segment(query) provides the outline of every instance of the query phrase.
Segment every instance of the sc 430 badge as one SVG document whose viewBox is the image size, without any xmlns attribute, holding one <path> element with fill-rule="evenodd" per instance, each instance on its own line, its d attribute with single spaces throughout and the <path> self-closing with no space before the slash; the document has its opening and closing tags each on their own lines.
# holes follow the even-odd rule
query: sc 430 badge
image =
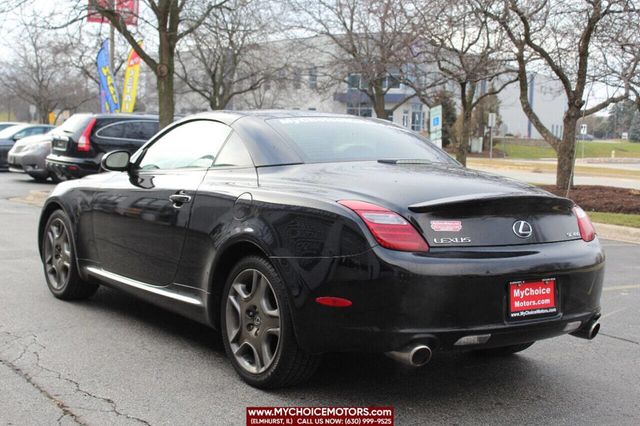
<svg viewBox="0 0 640 426">
<path fill-rule="evenodd" d="M 469 237 L 443 237 L 441 238 L 434 238 L 434 243 L 439 244 L 456 244 L 467 243 L 471 243 L 471 238 Z"/>
<path fill-rule="evenodd" d="M 461 221 L 451 220 L 430 220 L 430 226 L 433 231 L 440 232 L 458 232 L 462 230 L 462 225 Z"/>
</svg>

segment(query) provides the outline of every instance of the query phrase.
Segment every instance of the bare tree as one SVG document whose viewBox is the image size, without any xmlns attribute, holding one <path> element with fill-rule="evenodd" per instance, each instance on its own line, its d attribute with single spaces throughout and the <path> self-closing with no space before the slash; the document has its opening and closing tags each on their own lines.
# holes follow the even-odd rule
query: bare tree
<svg viewBox="0 0 640 426">
<path fill-rule="evenodd" d="M 58 34 L 37 26 L 36 22 L 40 17 L 30 19 L 23 17 L 19 27 L 21 36 L 13 46 L 11 59 L 4 62 L 1 67 L 0 83 L 5 91 L 35 107 L 39 122 L 48 123 L 50 113 L 57 111 L 70 110 L 74 111 L 97 97 L 97 92 L 84 84 L 80 74 L 74 75 L 69 73 L 70 65 L 75 59 L 75 47 Z"/>
<path fill-rule="evenodd" d="M 524 1 L 514 0 L 485 1 L 477 0 L 476 6 L 502 26 L 516 53 L 521 105 L 528 118 L 542 136 L 556 151 L 558 158 L 556 182 L 557 187 L 569 190 L 572 185 L 576 148 L 576 127 L 579 119 L 596 113 L 628 97 L 632 88 L 633 80 L 637 75 L 640 58 L 640 29 L 637 2 L 630 0 L 585 0 L 581 1 L 533 0 Z M 544 73 L 556 79 L 561 85 L 567 104 L 563 119 L 562 137 L 558 137 L 549 130 L 535 112 L 529 100 L 529 77 L 535 73 Z M 587 103 L 591 91 L 595 86 L 601 94 L 594 102 Z"/>
<path fill-rule="evenodd" d="M 209 16 L 185 41 L 184 46 L 177 54 L 179 66 L 176 74 L 191 90 L 204 98 L 212 110 L 227 108 L 236 96 L 256 91 L 277 74 L 277 70 L 286 67 L 286 57 L 279 58 L 275 63 L 264 50 L 271 29 L 269 16 L 264 9 L 264 2 L 257 0 L 233 0 L 226 4 L 227 8 Z"/>
<path fill-rule="evenodd" d="M 460 112 L 452 128 L 445 129 L 450 133 L 452 145 L 458 161 L 465 165 L 473 126 L 473 112 L 487 98 L 496 95 L 516 80 L 515 72 L 510 65 L 509 53 L 504 50 L 504 32 L 481 12 L 477 10 L 469 0 L 463 0 L 454 2 L 438 0 L 432 1 L 414 1 L 412 9 L 416 18 L 412 20 L 417 39 L 412 48 L 414 55 L 413 65 L 406 69 L 405 83 L 412 87 L 422 101 L 428 105 L 433 105 L 434 87 L 445 85 L 456 97 Z"/>
<path fill-rule="evenodd" d="M 296 18 L 296 28 L 321 37 L 319 42 L 316 37 L 306 48 L 319 50 L 322 55 L 330 58 L 321 72 L 334 83 L 346 83 L 359 89 L 370 101 L 377 117 L 386 118 L 385 96 L 394 86 L 400 71 L 408 57 L 408 50 L 415 38 L 408 20 L 404 2 L 397 0 L 319 0 L 311 2 L 300 0 L 291 0 L 292 11 Z M 398 108 L 402 103 L 414 96 L 409 93 L 405 99 L 399 101 L 391 110 Z"/>
<path fill-rule="evenodd" d="M 118 13 L 114 6 L 117 2 L 101 2 L 97 0 L 90 0 L 91 4 L 95 11 L 109 21 L 137 53 L 144 62 L 156 76 L 160 121 L 161 128 L 173 122 L 175 109 L 174 89 L 175 57 L 178 43 L 201 26 L 206 19 L 216 10 L 222 9 L 229 0 L 204 1 L 188 0 L 147 0 L 141 1 L 141 8 L 145 7 L 151 11 L 151 18 L 147 21 L 151 27 L 155 29 L 157 36 L 156 44 L 157 48 L 157 55 L 152 55 L 149 46 L 153 43 L 148 43 L 144 47 L 140 45 L 134 29 L 127 25 L 125 17 Z M 79 10 L 85 10 L 79 20 L 87 16 L 87 7 L 78 5 Z M 146 20 L 146 16 L 141 12 L 135 17 L 139 20 Z"/>
</svg>

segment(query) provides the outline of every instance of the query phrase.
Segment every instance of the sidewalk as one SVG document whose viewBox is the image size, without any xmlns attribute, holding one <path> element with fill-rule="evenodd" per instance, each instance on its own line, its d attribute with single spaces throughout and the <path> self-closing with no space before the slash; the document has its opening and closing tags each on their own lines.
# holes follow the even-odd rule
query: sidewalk
<svg viewBox="0 0 640 426">
<path fill-rule="evenodd" d="M 505 176 L 511 178 L 535 184 L 554 184 L 556 180 L 556 160 L 515 160 L 501 159 L 469 158 L 467 163 L 468 168 Z M 576 167 L 574 181 L 576 185 L 598 185 L 634 189 L 640 189 L 640 170 L 632 169 L 613 164 L 601 165 L 603 164 L 581 164 Z"/>
<path fill-rule="evenodd" d="M 640 244 L 640 228 L 636 228 L 614 225 L 598 223 L 594 223 L 594 224 L 598 238 L 618 241 L 637 244 Z"/>
</svg>

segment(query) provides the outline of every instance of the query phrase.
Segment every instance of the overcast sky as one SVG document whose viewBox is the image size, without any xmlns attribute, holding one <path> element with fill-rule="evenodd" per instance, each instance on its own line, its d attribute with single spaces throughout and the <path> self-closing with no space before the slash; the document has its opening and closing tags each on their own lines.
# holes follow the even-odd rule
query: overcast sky
<svg viewBox="0 0 640 426">
<path fill-rule="evenodd" d="M 12 47 L 20 36 L 19 26 L 20 16 L 36 16 L 43 17 L 42 25 L 58 25 L 74 13 L 73 7 L 78 5 L 85 6 L 86 0 L 30 0 L 28 3 L 5 15 L 0 15 L 0 54 L 2 58 L 10 58 L 13 53 Z M 83 30 L 97 39 L 108 37 L 108 24 L 87 23 L 86 21 L 81 23 Z M 593 86 L 586 96 L 588 96 L 588 105 L 593 105 L 606 98 L 611 89 L 607 90 L 605 86 Z M 117 35 L 120 56 L 126 55 L 128 51 L 128 46 L 124 40 Z M 154 42 L 153 34 L 149 32 L 150 36 L 146 41 L 147 47 Z M 55 13 L 54 21 L 49 23 L 46 17 Z M 141 13 L 149 12 L 144 10 L 144 2 L 140 2 Z M 148 28 L 141 27 L 140 30 L 144 33 Z M 605 109 L 601 114 L 607 114 Z M 62 31 L 73 31 L 68 29 Z"/>
</svg>

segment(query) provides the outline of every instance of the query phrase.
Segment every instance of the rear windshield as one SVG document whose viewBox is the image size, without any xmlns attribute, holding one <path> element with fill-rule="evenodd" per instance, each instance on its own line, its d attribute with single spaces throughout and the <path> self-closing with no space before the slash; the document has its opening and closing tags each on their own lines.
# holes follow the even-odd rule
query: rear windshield
<svg viewBox="0 0 640 426">
<path fill-rule="evenodd" d="M 267 122 L 293 143 L 306 162 L 364 161 L 369 160 L 420 160 L 443 163 L 453 163 L 448 155 L 432 145 L 429 141 L 410 131 L 389 124 L 348 117 L 298 117 L 294 118 L 271 119 Z"/>
<path fill-rule="evenodd" d="M 79 131 L 84 129 L 88 123 L 90 116 L 89 114 L 74 114 L 66 120 L 64 122 L 62 125 L 56 128 L 56 131 L 62 131 L 66 133 L 75 133 Z"/>
</svg>

